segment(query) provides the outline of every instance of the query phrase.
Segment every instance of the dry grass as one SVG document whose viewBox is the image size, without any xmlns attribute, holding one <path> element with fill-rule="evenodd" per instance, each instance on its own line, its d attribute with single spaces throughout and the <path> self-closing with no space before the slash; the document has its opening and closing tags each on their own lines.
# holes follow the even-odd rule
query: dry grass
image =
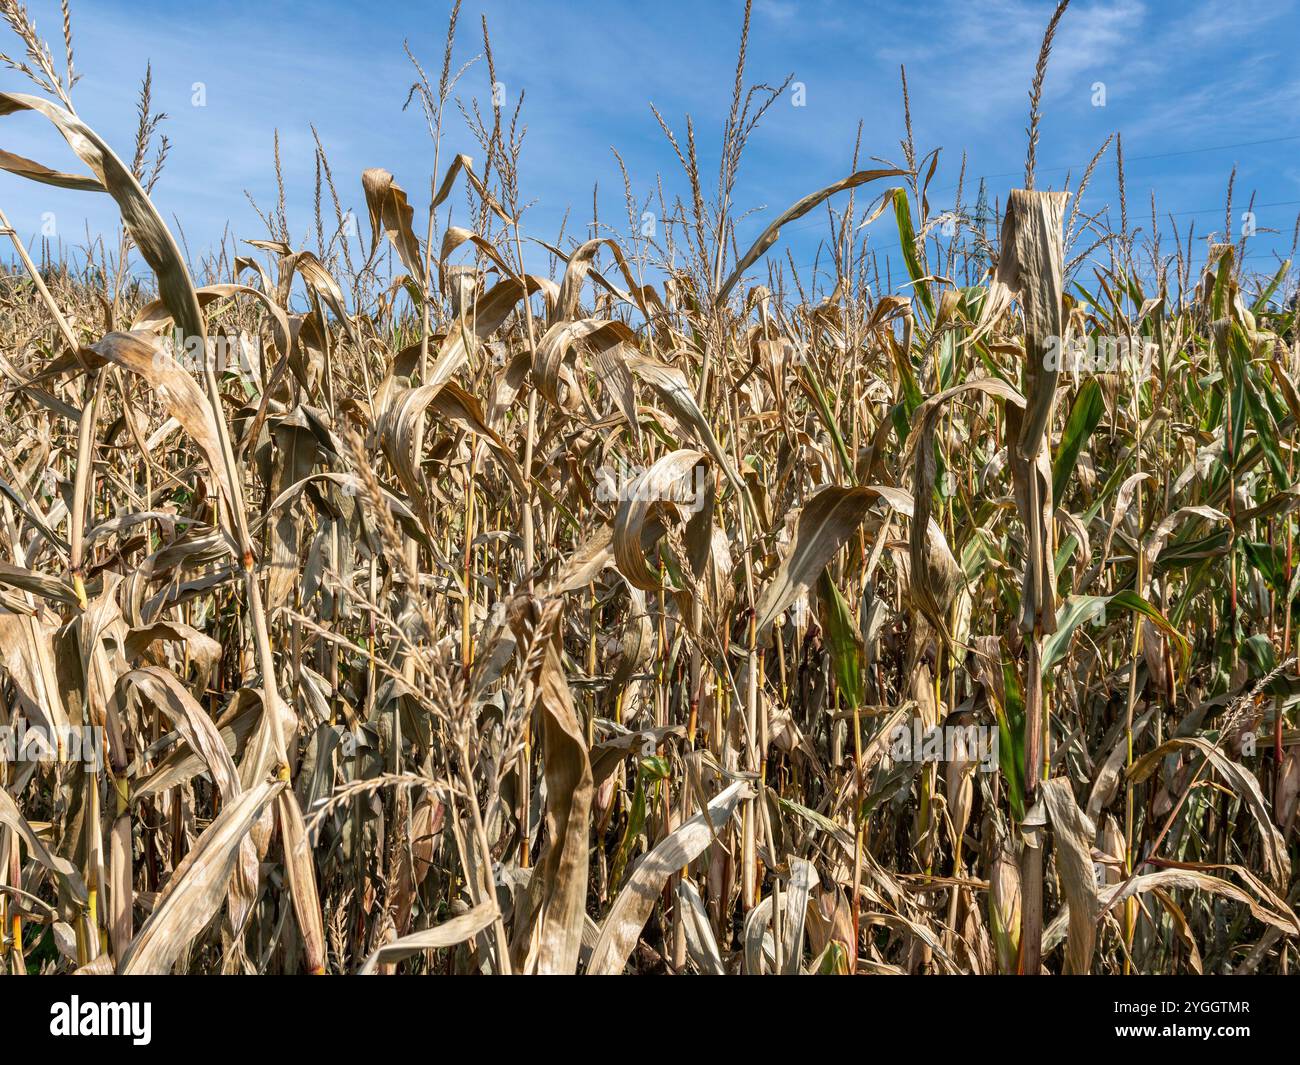
<svg viewBox="0 0 1300 1065">
<path fill-rule="evenodd" d="M 16 972 L 1057 972 L 1286 971 L 1295 961 L 1297 746 L 1295 462 L 1300 351 L 1289 261 L 1272 277 L 1249 277 L 1229 236 L 1193 265 L 1191 232 L 1162 252 L 1157 214 L 1143 234 L 1079 212 L 1073 194 L 1013 189 L 991 227 L 929 212 L 933 156 L 906 140 L 900 164 L 862 171 L 799 202 L 745 254 L 735 243 L 737 172 L 746 140 L 780 88 L 746 89 L 743 43 L 715 186 L 697 153 L 695 130 L 659 119 L 681 163 L 684 197 L 657 203 L 658 236 L 547 244 L 555 270 L 535 276 L 518 164 L 524 119 L 490 104 L 462 106 L 478 141 L 473 164 L 442 130 L 461 77 L 497 79 L 485 22 L 479 68 L 452 69 L 453 20 L 439 77 L 417 70 L 412 91 L 440 157 L 426 194 L 409 196 L 386 170 L 361 175 L 370 218 L 351 234 L 324 148 L 318 149 L 314 251 L 294 242 L 283 201 L 261 211 L 268 235 L 189 271 L 148 195 L 167 158 L 146 82 L 129 166 L 74 116 L 71 29 L 58 62 L 17 3 L 1 3 L 40 96 L 0 95 L 0 114 L 35 108 L 72 142 L 89 174 L 75 177 L 2 153 L 3 169 L 40 181 L 112 194 L 125 221 L 119 248 L 82 268 L 33 263 L 12 231 L 19 266 L 0 275 L 0 726 L 102 729 L 105 762 L 0 761 L 0 897 L 4 969 Z M 780 227 L 831 208 L 829 287 L 781 260 Z M 997 735 L 996 761 L 905 758 L 897 727 Z M 1058 373 L 1054 337 L 1131 339 L 1147 361 Z M 169 355 L 172 333 L 247 342 L 246 363 Z M 1032 89 L 1027 185 L 1032 185 L 1043 75 L 1064 3 L 1053 17 Z M 886 292 L 872 245 L 896 234 L 909 283 Z M 447 227 L 449 196 L 468 203 L 473 229 Z M 627 194 L 630 232 L 644 209 Z"/>
</svg>

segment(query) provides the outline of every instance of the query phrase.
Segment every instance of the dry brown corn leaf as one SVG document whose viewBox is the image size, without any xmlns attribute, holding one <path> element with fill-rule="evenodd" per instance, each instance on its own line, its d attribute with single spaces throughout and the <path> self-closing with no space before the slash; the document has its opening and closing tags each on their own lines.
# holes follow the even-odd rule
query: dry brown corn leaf
<svg viewBox="0 0 1300 1065">
<path fill-rule="evenodd" d="M 372 241 L 368 258 L 373 260 L 381 238 L 381 229 L 396 249 L 399 257 L 413 279 L 422 286 L 425 282 L 421 246 L 413 230 L 413 210 L 402 187 L 396 183 L 392 174 L 383 168 L 369 168 L 362 173 L 362 184 L 372 230 Z"/>
<path fill-rule="evenodd" d="M 636 866 L 616 898 L 601 928 L 600 936 L 592 951 L 587 970 L 589 975 L 614 975 L 622 970 L 670 875 L 686 866 L 709 846 L 743 800 L 753 796 L 754 790 L 747 780 L 737 780 L 709 802 L 707 810 L 691 818 L 666 836 Z"/>
<path fill-rule="evenodd" d="M 1220 748 L 1200 737 L 1177 737 L 1167 741 L 1134 762 L 1129 772 L 1132 782 L 1141 782 L 1153 773 L 1167 754 L 1186 748 L 1192 748 L 1207 758 L 1219 776 L 1237 795 L 1256 823 L 1261 839 L 1265 875 L 1270 883 L 1279 890 L 1285 891 L 1290 881 L 1291 865 L 1284 839 L 1273 821 L 1272 815 L 1255 776 L 1238 763 L 1231 760 Z"/>
<path fill-rule="evenodd" d="M 167 882 L 150 915 L 117 966 L 118 974 L 167 974 L 187 944 L 199 934 L 220 908 L 242 843 L 269 803 L 285 787 L 282 781 L 262 783 L 243 792 L 225 807 L 203 832 Z"/>
</svg>

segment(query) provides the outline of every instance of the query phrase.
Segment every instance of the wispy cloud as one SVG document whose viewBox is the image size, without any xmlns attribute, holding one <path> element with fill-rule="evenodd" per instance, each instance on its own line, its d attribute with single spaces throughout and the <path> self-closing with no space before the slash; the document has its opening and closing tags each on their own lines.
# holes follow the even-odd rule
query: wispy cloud
<svg viewBox="0 0 1300 1065">
<path fill-rule="evenodd" d="M 392 170 L 418 203 L 425 195 L 434 157 L 419 114 L 400 110 L 413 74 L 401 50 L 404 38 L 429 67 L 439 67 L 448 4 L 404 0 L 374 9 L 331 0 L 270 5 L 241 0 L 195 14 L 160 0 L 102 0 L 73 10 L 87 75 L 76 93 L 84 117 L 126 153 L 134 132 L 134 96 L 147 61 L 153 61 L 155 102 L 171 116 L 165 127 L 175 147 L 156 196 L 166 216 L 178 218 L 194 251 L 218 241 L 227 223 L 243 238 L 263 235 L 243 190 L 265 204 L 276 196 L 271 143 L 279 130 L 291 224 L 298 238 L 312 229 L 315 123 L 347 204 L 360 205 L 359 172 L 377 164 Z M 990 192 L 1002 196 L 1023 163 L 1029 85 L 1052 0 L 891 0 L 866 6 L 852 0 L 756 0 L 748 57 L 747 80 L 777 83 L 789 72 L 805 87 L 800 108 L 788 97 L 774 106 L 749 146 L 738 191 L 739 207 L 768 206 L 745 223 L 756 231 L 778 208 L 847 171 L 862 120 L 861 158 L 898 155 L 903 128 L 898 66 L 907 67 L 914 127 L 920 147 L 946 146 L 934 202 L 952 190 L 962 150 L 968 150 L 968 190 L 980 174 L 997 175 Z M 1135 199 L 1158 186 L 1170 210 L 1199 209 L 1218 199 L 1228 171 L 1239 162 L 1239 189 L 1258 189 L 1262 203 L 1299 198 L 1300 140 L 1201 156 L 1139 160 L 1192 148 L 1300 133 L 1295 118 L 1300 91 L 1289 44 L 1300 37 L 1296 0 L 1251 0 L 1228 7 L 1206 0 L 1076 0 L 1062 22 L 1049 67 L 1039 159 L 1049 180 L 1063 182 L 1067 163 L 1077 172 L 1110 132 L 1123 131 Z M 681 134 L 691 113 L 709 173 L 716 164 L 717 140 L 728 106 L 743 4 L 669 0 L 653 8 L 585 2 L 540 6 L 521 0 L 483 0 L 463 8 L 456 63 L 482 52 L 478 15 L 489 18 L 497 70 L 511 106 L 524 93 L 523 191 L 534 199 L 527 225 L 550 239 L 568 209 L 570 233 L 590 222 L 593 186 L 598 186 L 602 220 L 616 223 L 623 213 L 623 180 L 610 148 L 617 147 L 628 166 L 638 201 L 653 192 L 660 173 L 670 194 L 685 188 L 675 159 L 648 107 L 652 100 Z M 51 190 L 0 173 L 0 200 L 25 234 L 38 231 L 43 213 L 56 212 L 60 236 L 72 243 L 115 230 L 116 216 L 107 198 Z M 52 130 L 30 116 L 0 119 L 0 146 L 56 165 L 73 166 L 69 152 Z M 459 86 L 462 97 L 487 95 L 487 71 L 480 61 Z M 813 224 L 788 237 L 800 256 L 811 257 L 819 237 Z M 447 151 L 475 151 L 475 145 L 453 113 Z M 1108 165 L 1093 182 L 1098 205 L 1114 197 L 1114 169 Z M 206 86 L 206 107 L 190 106 L 195 82 Z M 1106 107 L 1094 107 L 1095 83 L 1105 83 Z M 0 86 L 23 90 L 16 75 L 4 72 Z"/>
</svg>

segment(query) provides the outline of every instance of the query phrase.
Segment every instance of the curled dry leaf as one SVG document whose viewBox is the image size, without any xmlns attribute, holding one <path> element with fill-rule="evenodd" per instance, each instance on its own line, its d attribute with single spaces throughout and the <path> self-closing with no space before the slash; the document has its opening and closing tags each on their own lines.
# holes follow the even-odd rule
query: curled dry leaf
<svg viewBox="0 0 1300 1065">
<path fill-rule="evenodd" d="M 604 920 L 587 969 L 588 975 L 612 975 L 622 970 L 667 878 L 693 861 L 712 841 L 742 801 L 753 796 L 754 790 L 747 781 L 739 780 L 732 783 L 708 803 L 706 810 L 690 819 L 671 832 L 646 855 L 632 872 Z"/>
<path fill-rule="evenodd" d="M 242 793 L 225 807 L 199 837 L 190 851 L 174 871 L 147 920 L 118 963 L 117 972 L 122 975 L 143 974 L 166 975 L 185 947 L 216 913 L 224 899 L 240 847 L 256 820 L 284 787 L 283 781 L 262 783 Z"/>
</svg>

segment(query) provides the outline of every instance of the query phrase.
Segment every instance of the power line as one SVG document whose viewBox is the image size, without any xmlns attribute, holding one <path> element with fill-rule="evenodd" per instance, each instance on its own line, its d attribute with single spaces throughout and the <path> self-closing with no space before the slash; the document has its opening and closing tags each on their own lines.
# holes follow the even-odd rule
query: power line
<svg viewBox="0 0 1300 1065">
<path fill-rule="evenodd" d="M 1250 147 L 1296 141 L 1300 141 L 1300 134 L 1279 137 L 1192 148 L 1169 152 L 1126 157 L 1125 164 L 1215 152 L 1244 147 Z M 1023 170 L 979 175 L 975 175 L 972 183 L 1022 175 Z M 819 224 L 815 221 L 795 224 L 783 227 L 783 232 L 797 232 L 811 228 Z M 1038 173 L 1056 173 L 1078 169 L 1077 165 L 1036 168 Z M 1261 205 L 1261 207 L 1294 205 L 1300 201 L 1282 201 L 1277 203 Z M 958 187 L 956 183 L 937 190 L 941 192 L 954 192 Z M 1184 213 L 1203 213 L 1197 212 L 1177 212 L 1180 216 Z M 1218 209 L 1213 207 L 1205 212 Z"/>
<path fill-rule="evenodd" d="M 1201 209 L 1159 212 L 1164 217 L 1183 217 L 1217 213 L 1223 210 L 1223 205 Z M 1275 201 L 1253 205 L 1252 210 L 1259 210 L 1284 206 L 1300 206 L 1300 199 L 1292 200 Z M 873 248 L 869 246 L 868 250 L 878 252 L 887 252 L 901 248 L 901 240 L 887 245 L 879 245 Z M 796 269 L 810 269 L 814 267 L 815 263 L 796 264 Z M 1269 251 L 1252 252 L 1242 258 L 1252 258 L 1257 255 L 1268 255 Z"/>
<path fill-rule="evenodd" d="M 1126 157 L 1125 163 L 1140 162 L 1179 157 L 1187 155 L 1207 153 L 1241 147 L 1251 147 L 1300 140 L 1300 134 L 1281 137 L 1193 148 L 1170 152 Z M 1045 168 L 1037 168 L 1036 172 L 1057 172 L 1076 169 L 1072 166 L 1058 166 Z M 1023 170 L 980 176 L 986 178 L 1012 177 L 1021 174 Z"/>
<path fill-rule="evenodd" d="M 1165 217 L 1179 217 L 1215 213 L 1222 210 L 1222 206 L 1195 210 L 1187 210 L 1176 212 L 1162 212 Z M 901 249 L 901 240 L 886 245 L 868 246 L 867 251 L 872 252 L 887 252 Z M 1288 200 L 1255 205 L 1255 209 L 1259 209 L 1282 206 L 1293 206 L 1300 205 L 1300 200 Z M 1269 249 L 1249 253 L 1241 258 L 1246 259 L 1272 254 Z M 817 263 L 795 264 L 795 269 L 802 270 L 816 267 Z"/>
</svg>

